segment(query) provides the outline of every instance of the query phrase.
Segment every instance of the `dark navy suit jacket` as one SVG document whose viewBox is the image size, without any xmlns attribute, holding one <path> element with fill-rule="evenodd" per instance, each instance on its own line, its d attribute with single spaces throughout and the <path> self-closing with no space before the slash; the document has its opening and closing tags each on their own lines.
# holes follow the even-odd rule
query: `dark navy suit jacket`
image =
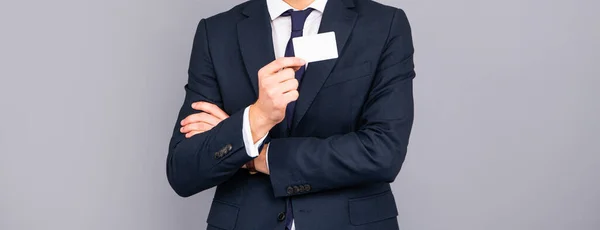
<svg viewBox="0 0 600 230">
<path fill-rule="evenodd" d="M 359 230 L 398 229 L 396 204 L 389 183 L 395 180 L 404 161 L 413 121 L 413 98 L 412 81 L 415 76 L 413 60 L 413 47 L 409 23 L 404 11 L 367 0 L 329 0 L 324 12 L 319 33 L 335 31 L 340 56 L 336 59 L 309 64 L 299 88 L 300 96 L 297 103 L 291 132 L 283 125 L 277 125 L 270 132 L 269 158 L 270 176 L 261 174 L 249 175 L 248 171 L 240 168 L 251 159 L 245 151 L 242 134 L 243 110 L 257 100 L 258 70 L 275 59 L 272 42 L 270 20 L 265 0 L 250 0 L 228 11 L 200 21 L 194 40 L 185 99 L 170 143 L 167 164 L 167 175 L 170 184 L 177 194 L 187 197 L 217 185 L 216 192 L 207 221 L 208 229 L 245 230 L 284 230 L 284 221 L 280 218 L 285 210 L 287 198 L 292 200 L 295 225 L 298 230 L 331 230 L 342 229 Z M 179 131 L 179 121 L 191 114 L 200 112 L 192 110 L 191 103 L 205 100 L 217 105 L 231 116 L 211 130 L 187 139 Z"/>
</svg>

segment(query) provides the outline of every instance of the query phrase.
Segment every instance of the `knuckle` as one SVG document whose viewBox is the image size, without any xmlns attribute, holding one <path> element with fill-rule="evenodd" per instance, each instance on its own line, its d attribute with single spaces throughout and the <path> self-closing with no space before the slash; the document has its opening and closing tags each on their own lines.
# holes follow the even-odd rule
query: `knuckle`
<svg viewBox="0 0 600 230">
<path fill-rule="evenodd" d="M 266 78 L 268 79 L 263 79 L 261 83 L 260 84 L 261 88 L 269 88 L 272 83 L 272 79 L 270 78 Z"/>
<path fill-rule="evenodd" d="M 196 128 L 196 123 L 195 123 L 188 125 L 188 126 L 187 130 L 190 131 L 197 129 Z"/>
<path fill-rule="evenodd" d="M 208 121 L 206 120 L 210 119 L 211 115 L 210 115 L 207 113 L 202 113 L 200 118 L 198 119 L 199 123 L 201 121 Z"/>
<path fill-rule="evenodd" d="M 187 121 L 184 123 L 189 125 L 191 123 L 195 122 L 197 119 L 197 115 L 195 114 L 196 115 L 192 116 L 185 120 Z"/>
<path fill-rule="evenodd" d="M 268 78 L 264 80 L 264 84 L 265 86 L 269 86 L 273 84 L 274 81 L 273 78 Z"/>
<path fill-rule="evenodd" d="M 297 91 L 290 91 L 286 98 L 288 102 L 288 103 L 292 101 L 294 101 L 298 98 L 298 94 Z"/>
<path fill-rule="evenodd" d="M 285 71 L 285 72 L 288 76 L 295 75 L 295 71 L 291 68 L 287 68 L 283 70 Z"/>
</svg>

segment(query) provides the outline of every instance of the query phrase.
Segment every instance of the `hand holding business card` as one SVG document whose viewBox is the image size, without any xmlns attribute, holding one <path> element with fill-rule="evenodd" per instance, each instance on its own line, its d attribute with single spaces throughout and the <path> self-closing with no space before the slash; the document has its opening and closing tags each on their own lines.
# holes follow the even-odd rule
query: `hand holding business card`
<svg viewBox="0 0 600 230">
<path fill-rule="evenodd" d="M 328 32 L 326 33 L 306 36 L 294 38 L 292 41 L 293 43 L 295 56 L 304 60 L 308 63 L 321 61 L 338 58 L 338 52 L 336 39 L 335 32 Z"/>
</svg>

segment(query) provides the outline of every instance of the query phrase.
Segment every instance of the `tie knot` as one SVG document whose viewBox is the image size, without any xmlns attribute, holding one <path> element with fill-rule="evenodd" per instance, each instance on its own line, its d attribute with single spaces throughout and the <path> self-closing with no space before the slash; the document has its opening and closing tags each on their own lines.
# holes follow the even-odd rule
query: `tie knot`
<svg viewBox="0 0 600 230">
<path fill-rule="evenodd" d="M 291 9 L 286 11 L 281 15 L 284 16 L 291 16 L 292 26 L 292 31 L 302 31 L 304 27 L 305 22 L 307 18 L 314 9 L 312 8 L 307 8 L 307 9 L 300 11 L 295 11 Z"/>
</svg>

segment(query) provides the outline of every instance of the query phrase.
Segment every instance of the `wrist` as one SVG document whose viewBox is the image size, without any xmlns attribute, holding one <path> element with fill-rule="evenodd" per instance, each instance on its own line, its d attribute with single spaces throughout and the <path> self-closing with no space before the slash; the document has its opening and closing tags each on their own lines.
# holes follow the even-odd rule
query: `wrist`
<svg viewBox="0 0 600 230">
<path fill-rule="evenodd" d="M 266 151 L 268 147 L 268 143 L 266 144 L 265 144 L 257 158 L 253 159 L 255 170 L 261 173 L 269 175 L 270 173 L 267 165 L 267 161 L 266 156 L 267 158 Z"/>
<path fill-rule="evenodd" d="M 257 106 L 253 105 L 251 105 L 249 109 L 249 115 L 248 113 L 249 118 L 250 128 L 254 142 L 256 142 L 266 135 L 271 129 L 274 125 L 264 114 Z"/>
</svg>

